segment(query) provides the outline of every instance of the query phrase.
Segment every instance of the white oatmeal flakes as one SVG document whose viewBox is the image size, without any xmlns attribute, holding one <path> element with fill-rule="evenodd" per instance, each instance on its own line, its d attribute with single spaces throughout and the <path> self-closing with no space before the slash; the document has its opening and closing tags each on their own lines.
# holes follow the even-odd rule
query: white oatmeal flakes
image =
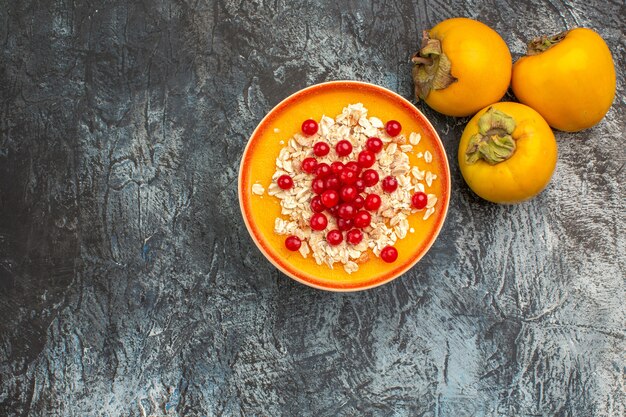
<svg viewBox="0 0 626 417">
<path fill-rule="evenodd" d="M 438 198 L 433 194 L 428 194 L 427 197 L 427 203 L 426 208 L 431 208 L 435 206 L 438 200 Z"/>
<path fill-rule="evenodd" d="M 323 115 L 321 119 L 319 124 L 320 132 L 321 135 L 324 136 L 328 135 L 329 133 L 330 128 L 335 124 L 335 120 L 327 116 Z"/>
<path fill-rule="evenodd" d="M 307 258 L 308 254 L 310 253 L 310 249 L 306 241 L 303 241 L 299 250 L 300 254 L 304 257 L 302 258 Z"/>
<path fill-rule="evenodd" d="M 360 126 L 366 129 L 371 127 L 371 122 L 365 117 L 361 117 L 358 122 L 359 126 Z"/>
<path fill-rule="evenodd" d="M 358 265 L 356 262 L 352 261 L 348 261 L 344 266 L 344 270 L 349 274 L 358 270 Z"/>
<path fill-rule="evenodd" d="M 256 183 L 252 185 L 252 193 L 256 195 L 263 195 L 265 191 L 264 187 L 260 184 Z"/>
<path fill-rule="evenodd" d="M 427 171 L 424 178 L 428 187 L 430 187 L 432 186 L 432 182 L 436 179 L 436 175 L 433 174 L 429 171 Z"/>
<path fill-rule="evenodd" d="M 424 180 L 425 171 L 419 170 L 419 168 L 415 166 L 411 168 L 411 173 L 415 179 L 419 181 Z"/>
<path fill-rule="evenodd" d="M 268 188 L 268 194 L 272 196 L 276 196 L 278 194 L 282 192 L 282 189 L 274 182 L 270 184 Z"/>
<path fill-rule="evenodd" d="M 418 191 L 424 191 L 424 180 L 429 187 L 437 176 L 430 172 L 411 165 L 408 155 L 421 140 L 420 133 L 412 132 L 406 137 L 402 134 L 392 138 L 385 132 L 384 123 L 378 118 L 368 116 L 368 110 L 360 103 L 347 105 L 335 118 L 324 115 L 320 118 L 318 134 L 310 136 L 295 134 L 281 150 L 275 161 L 276 169 L 266 193 L 279 199 L 283 218 L 277 217 L 274 224 L 274 232 L 280 235 L 294 235 L 301 239 L 300 254 L 304 259 L 311 255 L 318 265 L 326 265 L 333 270 L 335 263 L 340 263 L 348 274 L 358 271 L 360 264 L 368 260 L 370 251 L 376 256 L 380 256 L 382 249 L 415 232 L 414 228 L 410 227 L 409 216 L 418 212 L 411 206 L 411 196 Z M 367 139 L 377 137 L 383 141 L 383 148 L 376 156 L 376 161 L 371 168 L 377 171 L 381 181 L 366 191 L 381 196 L 381 205 L 377 212 L 371 212 L 371 221 L 369 226 L 361 229 L 364 239 L 357 245 L 350 245 L 345 237 L 338 245 L 330 245 L 326 239 L 327 232 L 338 228 L 336 219 L 326 211 L 328 225 L 324 231 L 314 231 L 308 226 L 313 213 L 310 205 L 314 194 L 310 187 L 315 175 L 303 172 L 301 165 L 304 158 L 315 157 L 312 151 L 313 144 L 320 141 L 327 142 L 332 150 L 325 156 L 316 158 L 319 163 L 346 162 L 356 160 L 359 153 L 366 148 Z M 333 149 L 340 140 L 349 140 L 353 146 L 353 152 L 346 157 L 339 157 Z M 399 187 L 392 193 L 384 192 L 381 185 L 382 179 L 390 175 L 395 176 Z M 424 221 L 434 213 L 437 197 L 433 194 L 428 194 L 427 208 L 423 216 Z M 286 190 L 281 189 L 276 182 L 279 176 L 289 174 L 293 181 L 293 186 Z M 425 162 L 432 162 L 432 154 L 428 151 L 415 154 L 418 158 L 424 157 Z M 261 195 L 266 191 L 260 184 L 253 184 L 253 193 Z M 280 144 L 284 145 L 285 141 L 281 139 Z"/>
<path fill-rule="evenodd" d="M 405 238 L 408 232 L 409 228 L 409 223 L 407 219 L 406 218 L 401 220 L 400 220 L 396 226 L 394 227 L 394 231 L 398 237 L 398 238 L 403 239 Z"/>
<path fill-rule="evenodd" d="M 432 155 L 430 151 L 425 151 L 424 154 L 424 159 L 426 163 L 431 163 L 432 161 Z"/>
<path fill-rule="evenodd" d="M 374 117 L 370 117 L 369 120 L 371 126 L 377 129 L 382 129 L 384 126 L 383 122 L 378 118 Z"/>
<path fill-rule="evenodd" d="M 412 132 L 409 136 L 409 143 L 414 146 L 418 145 L 421 139 L 421 135 L 418 133 Z"/>
</svg>

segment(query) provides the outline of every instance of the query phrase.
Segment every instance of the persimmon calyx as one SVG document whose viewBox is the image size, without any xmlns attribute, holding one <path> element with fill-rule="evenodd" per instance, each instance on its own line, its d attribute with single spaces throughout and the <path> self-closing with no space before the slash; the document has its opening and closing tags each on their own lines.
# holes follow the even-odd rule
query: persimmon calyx
<svg viewBox="0 0 626 417">
<path fill-rule="evenodd" d="M 412 71 L 412 76 L 415 86 L 415 94 L 416 100 L 425 99 L 429 94 L 431 90 L 435 90 L 444 89 L 457 80 L 451 73 L 451 64 L 449 59 L 442 50 L 441 41 L 437 39 L 432 39 L 427 31 L 424 31 L 422 41 L 421 49 L 412 56 L 411 60 L 414 65 Z"/>
<path fill-rule="evenodd" d="M 527 45 L 527 56 L 537 55 L 549 49 L 563 40 L 567 35 L 570 31 L 564 31 L 557 34 L 550 36 L 545 36 L 537 37 L 530 41 Z"/>
<path fill-rule="evenodd" d="M 508 159 L 513 155 L 516 149 L 516 142 L 512 135 L 516 127 L 516 123 L 512 116 L 491 107 L 482 115 L 478 121 L 478 132 L 471 137 L 465 154 L 466 164 L 473 164 L 477 162 L 481 159 L 491 165 L 495 165 Z"/>
</svg>

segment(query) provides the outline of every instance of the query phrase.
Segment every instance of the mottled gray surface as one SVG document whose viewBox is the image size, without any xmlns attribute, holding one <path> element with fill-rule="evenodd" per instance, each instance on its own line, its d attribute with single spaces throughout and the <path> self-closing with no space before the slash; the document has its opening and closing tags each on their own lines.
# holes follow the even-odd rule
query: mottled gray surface
<svg viewBox="0 0 626 417">
<path fill-rule="evenodd" d="M 328 0 L 323 2 L 283 1 L 64 1 L 0 0 L 0 416 L 239 416 L 621 416 L 626 413 L 625 382 L 625 124 L 626 7 L 622 1 L 575 1 L 428 2 Z M 557 133 L 560 157 L 551 186 L 534 201 L 516 206 L 497 206 L 480 201 L 463 183 L 456 161 L 451 157 L 453 191 L 448 219 L 435 246 L 414 269 L 388 285 L 362 293 L 336 294 L 309 289 L 278 273 L 255 248 L 241 220 L 237 200 L 237 167 L 248 136 L 265 113 L 285 96 L 307 85 L 336 78 L 375 82 L 410 98 L 412 89 L 408 56 L 415 50 L 420 31 L 457 14 L 481 19 L 500 32 L 517 58 L 529 37 L 577 26 L 594 27 L 608 41 L 618 68 L 618 94 L 608 116 L 595 128 L 576 134 Z M 443 117 L 419 104 L 435 125 L 452 157 L 466 120 Z"/>
</svg>

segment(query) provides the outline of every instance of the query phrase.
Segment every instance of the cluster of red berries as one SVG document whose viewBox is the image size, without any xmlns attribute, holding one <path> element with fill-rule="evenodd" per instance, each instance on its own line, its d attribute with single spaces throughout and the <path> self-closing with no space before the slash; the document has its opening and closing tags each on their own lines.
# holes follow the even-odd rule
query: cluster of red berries
<svg viewBox="0 0 626 417">
<path fill-rule="evenodd" d="M 371 136 L 366 143 L 366 149 L 361 151 L 354 160 L 345 163 L 338 161 L 328 164 L 323 162 L 319 163 L 315 157 L 306 157 L 301 164 L 301 170 L 315 176 L 311 183 L 311 189 L 315 194 L 310 203 L 313 214 L 310 220 L 311 230 L 324 231 L 328 225 L 327 213 L 336 219 L 337 228 L 327 232 L 326 239 L 330 245 L 339 245 L 344 239 L 344 230 L 346 241 L 352 245 L 358 245 L 363 239 L 362 230 L 370 225 L 372 212 L 377 211 L 381 205 L 381 197 L 374 193 L 364 193 L 365 189 L 376 185 L 380 180 L 378 172 L 371 168 L 376 160 L 376 156 L 383 148 L 382 139 Z M 347 140 L 341 140 L 335 146 L 335 152 L 340 157 L 348 157 L 353 151 L 352 144 Z M 381 180 L 381 188 L 388 193 L 394 192 L 398 186 L 397 178 L 388 176 Z M 328 143 L 319 141 L 313 145 L 314 156 L 321 157 L 328 155 L 331 150 Z M 302 132 L 308 136 L 316 134 L 319 126 L 314 120 L 309 119 L 302 123 Z M 394 262 L 399 254 L 394 247 L 388 246 L 381 251 L 381 258 L 387 262 Z M 287 249 L 294 251 L 300 249 L 301 241 L 297 236 L 288 236 L 285 242 Z M 397 136 L 401 130 L 400 122 L 391 120 L 386 125 L 386 132 L 391 136 Z M 277 178 L 277 185 L 284 190 L 293 187 L 293 179 L 286 174 Z M 412 198 L 413 205 L 417 208 L 424 208 L 427 199 L 424 193 L 418 192 Z"/>
</svg>

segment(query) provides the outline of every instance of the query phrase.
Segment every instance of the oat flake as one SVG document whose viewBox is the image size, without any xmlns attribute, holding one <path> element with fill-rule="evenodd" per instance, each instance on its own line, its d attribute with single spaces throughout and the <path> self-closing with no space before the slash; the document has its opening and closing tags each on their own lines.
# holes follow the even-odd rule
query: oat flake
<svg viewBox="0 0 626 417">
<path fill-rule="evenodd" d="M 252 193 L 256 195 L 263 195 L 265 191 L 264 187 L 260 184 L 256 183 L 252 185 Z"/>
</svg>

